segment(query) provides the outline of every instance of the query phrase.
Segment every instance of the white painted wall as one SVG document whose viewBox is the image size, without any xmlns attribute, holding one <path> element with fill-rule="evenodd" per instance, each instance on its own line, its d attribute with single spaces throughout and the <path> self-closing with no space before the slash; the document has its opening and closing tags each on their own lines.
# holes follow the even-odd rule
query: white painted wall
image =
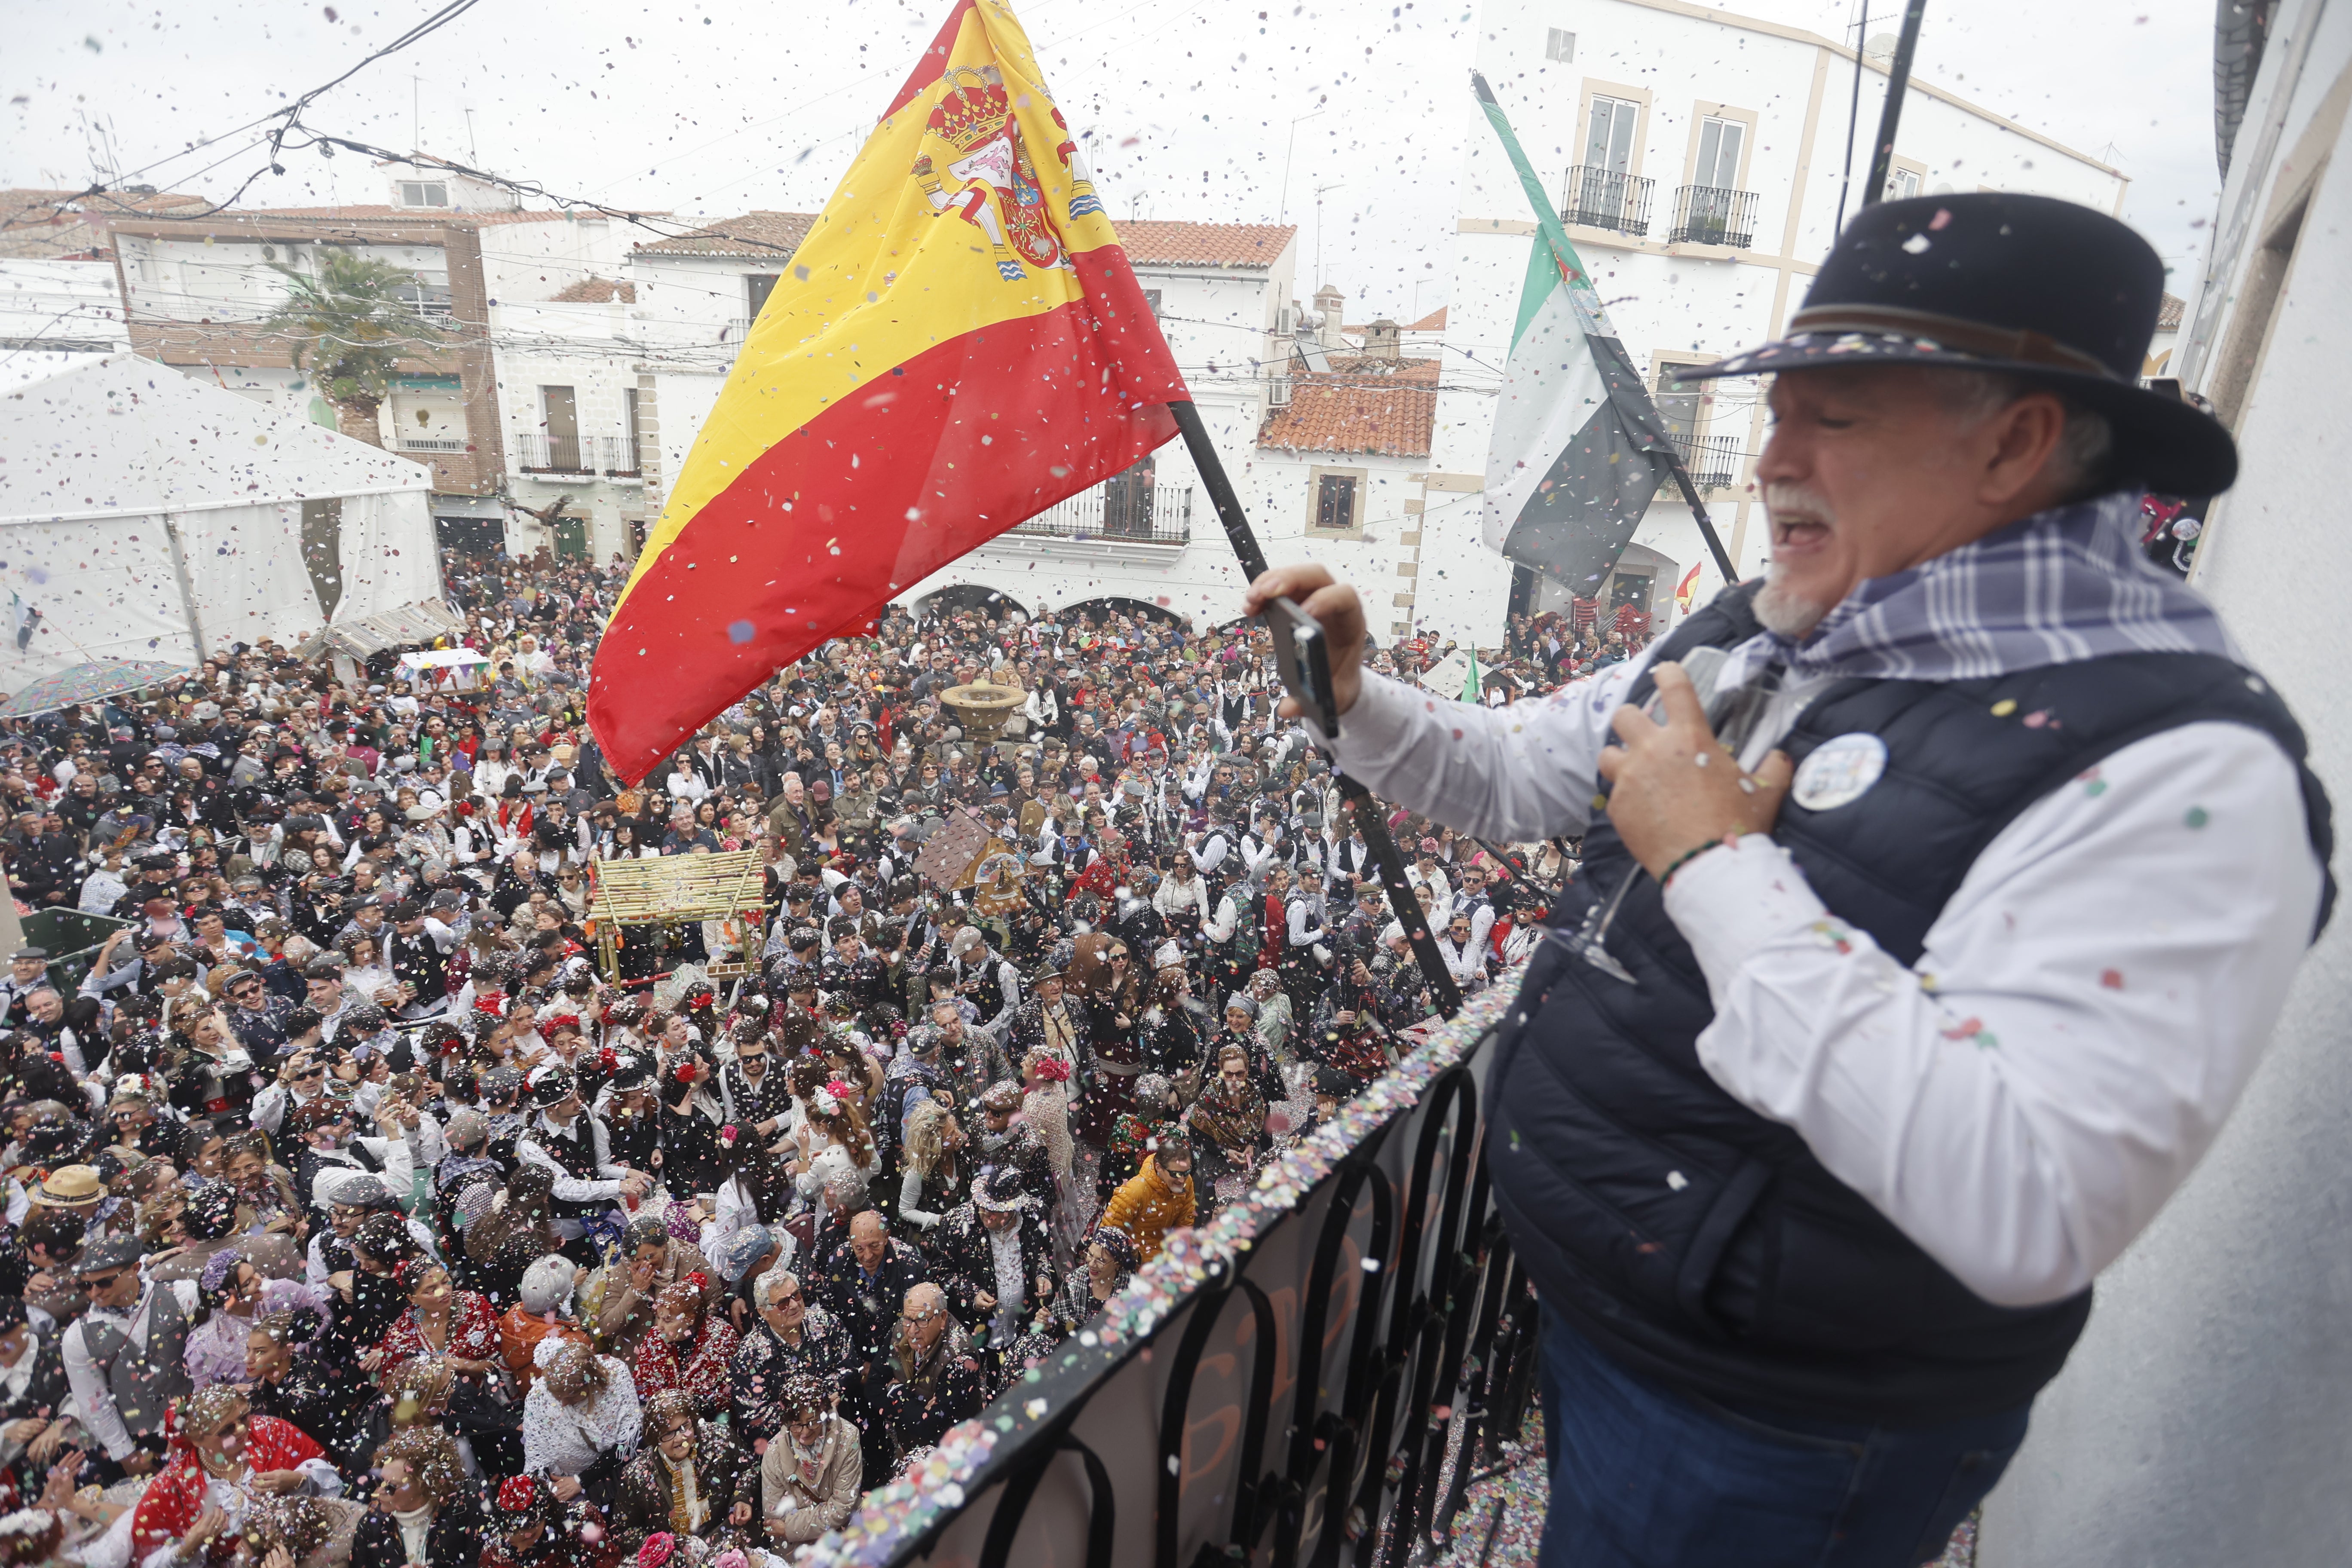
<svg viewBox="0 0 2352 1568">
<path fill-rule="evenodd" d="M 120 292 L 112 262 L 0 258 L 0 339 L 7 340 L 7 351 L 0 355 L 0 388 L 22 384 L 98 360 L 129 346 Z M 96 349 L 68 349 L 44 344 L 103 344 Z"/>
<path fill-rule="evenodd" d="M 2344 1129 L 2352 1122 L 2352 1079 L 2343 1047 L 2352 1033 L 2352 925 L 2340 910 L 2305 962 L 2263 1062 L 2202 1166 L 2099 1285 L 2096 1309 L 2063 1373 L 2041 1396 L 2027 1443 L 1987 1505 L 1980 1560 L 1989 1568 L 2295 1568 L 2352 1560 L 2352 1258 L 2342 1242 L 2352 1194 Z M 2352 640 L 2341 607 L 2352 600 L 2352 551 L 2329 497 L 2336 481 L 2345 300 L 2352 299 L 2352 262 L 2337 239 L 2352 223 L 2352 149 L 2342 122 L 2352 88 L 2352 14 L 2309 0 L 2287 0 L 2277 16 L 2219 207 L 2214 258 L 2189 310 L 2211 343 L 2229 342 L 2279 196 L 2315 172 L 2315 183 L 2239 426 L 2242 479 L 2214 507 L 2195 574 L 2255 667 L 2288 700 L 2309 736 L 2312 764 L 2341 808 L 2352 793 Z M 2215 354 L 2191 359 L 2190 389 L 2211 388 Z"/>
<path fill-rule="evenodd" d="M 588 216 L 526 222 L 485 223 L 478 231 L 488 297 L 495 306 L 548 300 L 573 283 L 592 275 L 611 279 L 619 277 L 624 254 L 610 220 Z"/>
</svg>

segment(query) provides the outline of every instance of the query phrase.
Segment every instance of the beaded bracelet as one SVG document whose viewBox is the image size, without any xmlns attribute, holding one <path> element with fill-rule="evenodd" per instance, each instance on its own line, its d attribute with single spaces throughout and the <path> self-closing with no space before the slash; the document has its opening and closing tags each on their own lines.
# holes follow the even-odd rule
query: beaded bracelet
<svg viewBox="0 0 2352 1568">
<path fill-rule="evenodd" d="M 1735 832 L 1717 839 L 1710 839 L 1686 851 L 1671 862 L 1658 879 L 1662 891 L 1666 888 L 1675 875 L 1685 866 L 1700 856 L 1714 848 L 1730 847 L 1738 835 Z"/>
</svg>

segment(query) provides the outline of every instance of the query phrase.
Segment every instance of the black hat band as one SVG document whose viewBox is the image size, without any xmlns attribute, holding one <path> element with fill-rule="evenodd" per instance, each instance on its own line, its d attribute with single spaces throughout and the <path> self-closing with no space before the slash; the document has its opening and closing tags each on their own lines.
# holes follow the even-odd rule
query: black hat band
<svg viewBox="0 0 2352 1568">
<path fill-rule="evenodd" d="M 1789 333 L 1835 332 L 1894 333 L 1933 340 L 1939 347 L 1985 358 L 2038 364 L 2115 380 L 2115 372 L 2100 358 L 2035 331 L 2007 329 L 1937 313 L 1896 307 L 1841 304 L 1801 309 L 1790 320 Z"/>
</svg>

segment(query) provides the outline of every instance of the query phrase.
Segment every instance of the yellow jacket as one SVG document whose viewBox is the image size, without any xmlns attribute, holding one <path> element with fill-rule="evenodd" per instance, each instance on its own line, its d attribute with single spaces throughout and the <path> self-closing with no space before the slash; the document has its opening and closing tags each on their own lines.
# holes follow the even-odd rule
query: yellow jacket
<svg viewBox="0 0 2352 1568">
<path fill-rule="evenodd" d="M 1101 1223 L 1121 1229 L 1135 1244 L 1139 1262 L 1151 1260 L 1161 1249 L 1167 1230 L 1194 1224 L 1195 1205 L 1192 1177 L 1188 1172 L 1179 1187 L 1171 1189 L 1158 1169 L 1156 1154 L 1147 1157 L 1136 1175 L 1118 1187 L 1105 1209 Z"/>
</svg>

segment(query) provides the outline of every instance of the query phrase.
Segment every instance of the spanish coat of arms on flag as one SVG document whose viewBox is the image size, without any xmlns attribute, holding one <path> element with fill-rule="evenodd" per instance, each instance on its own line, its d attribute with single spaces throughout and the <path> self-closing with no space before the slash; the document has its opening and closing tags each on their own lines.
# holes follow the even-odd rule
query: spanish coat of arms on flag
<svg viewBox="0 0 2352 1568">
<path fill-rule="evenodd" d="M 1177 433 L 1166 404 L 1190 396 L 1094 189 L 1085 154 L 1052 100 L 1026 37 L 1003 0 L 961 0 L 875 128 L 769 298 L 614 609 L 592 668 L 588 715 L 612 770 L 632 784 L 744 693 L 829 637 L 866 626 L 892 596 L 1003 531 L 1123 469 Z"/>
</svg>

